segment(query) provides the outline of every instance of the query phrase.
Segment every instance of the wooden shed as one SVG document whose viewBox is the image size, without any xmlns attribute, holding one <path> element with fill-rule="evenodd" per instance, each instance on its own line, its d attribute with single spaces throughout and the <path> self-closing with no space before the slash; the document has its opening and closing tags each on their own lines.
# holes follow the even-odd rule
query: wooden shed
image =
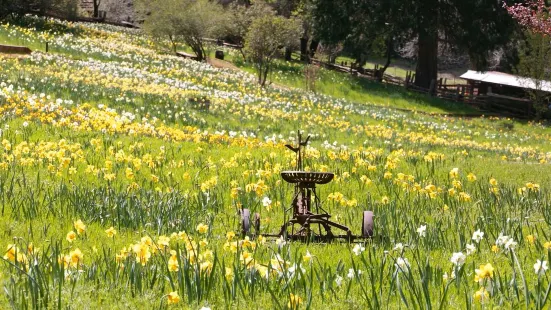
<svg viewBox="0 0 551 310">
<path fill-rule="evenodd" d="M 494 71 L 481 72 L 469 70 L 459 78 L 461 78 L 467 81 L 472 86 L 478 90 L 478 94 L 484 95 L 489 93 L 494 94 L 508 95 L 522 98 L 527 96 L 525 90 L 529 89 L 534 90 L 539 90 L 551 93 L 551 82 L 547 81 L 543 81 L 537 85 L 533 79 L 523 77 L 506 73 Z"/>
<path fill-rule="evenodd" d="M 547 81 L 542 81 L 537 83 L 532 79 L 502 72 L 492 71 L 481 72 L 469 70 L 459 77 L 468 82 L 470 91 L 473 96 L 484 98 L 488 102 L 487 107 L 493 107 L 497 110 L 501 110 L 508 111 L 515 114 L 522 114 L 529 117 L 534 114 L 533 104 L 529 98 L 526 90 L 537 90 L 551 94 L 551 82 Z"/>
</svg>

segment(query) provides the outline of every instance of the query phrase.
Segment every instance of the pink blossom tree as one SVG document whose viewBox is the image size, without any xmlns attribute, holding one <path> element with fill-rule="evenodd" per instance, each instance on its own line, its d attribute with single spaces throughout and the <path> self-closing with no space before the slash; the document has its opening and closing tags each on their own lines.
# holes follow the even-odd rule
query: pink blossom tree
<svg viewBox="0 0 551 310">
<path fill-rule="evenodd" d="M 523 3 L 513 4 L 515 5 L 510 6 L 504 1 L 504 7 L 513 18 L 519 22 L 518 23 L 532 32 L 545 35 L 551 35 L 551 8 L 547 7 L 544 0 L 528 0 Z"/>
</svg>

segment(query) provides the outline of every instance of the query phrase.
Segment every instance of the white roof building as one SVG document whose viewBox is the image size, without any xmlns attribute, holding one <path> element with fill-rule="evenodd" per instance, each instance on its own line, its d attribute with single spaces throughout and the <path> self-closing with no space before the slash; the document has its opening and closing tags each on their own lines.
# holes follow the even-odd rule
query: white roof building
<svg viewBox="0 0 551 310">
<path fill-rule="evenodd" d="M 465 74 L 461 75 L 460 78 L 471 81 L 491 84 L 495 84 L 526 89 L 541 90 L 547 92 L 551 92 L 551 82 L 547 81 L 542 81 L 538 88 L 538 86 L 533 79 L 527 78 L 505 73 L 494 71 L 479 72 L 479 71 L 468 70 Z"/>
</svg>

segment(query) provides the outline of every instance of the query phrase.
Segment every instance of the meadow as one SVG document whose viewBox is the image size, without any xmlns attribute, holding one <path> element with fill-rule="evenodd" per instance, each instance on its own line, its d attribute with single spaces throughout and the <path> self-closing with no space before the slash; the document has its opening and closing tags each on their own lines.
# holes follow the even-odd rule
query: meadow
<svg viewBox="0 0 551 310">
<path fill-rule="evenodd" d="M 25 58 L 0 55 L 0 247 L 5 248 L 0 265 L 1 308 L 135 309 L 351 309 L 413 309 L 548 308 L 551 288 L 548 267 L 551 251 L 551 210 L 549 189 L 551 185 L 551 130 L 546 124 L 491 117 L 462 118 L 437 114 L 447 106 L 438 104 L 436 112 L 418 95 L 409 103 L 410 95 L 397 89 L 374 88 L 371 98 L 309 92 L 296 87 L 277 85 L 277 81 L 292 83 L 284 71 L 274 73 L 275 84 L 263 89 L 256 86 L 254 75 L 242 70 L 222 69 L 172 56 L 156 41 L 138 31 L 97 24 L 72 23 L 28 17 L 19 23 L 0 24 L 0 42 L 31 46 L 36 52 Z M 283 145 L 295 143 L 298 130 L 312 136 L 305 158 L 306 171 L 334 171 L 335 181 L 320 187 L 322 202 L 335 219 L 360 234 L 362 211 L 375 211 L 375 237 L 363 243 L 303 243 L 241 234 L 239 210 L 245 207 L 261 214 L 261 233 L 277 233 L 292 198 L 293 188 L 282 180 L 279 172 L 294 168 L 295 155 Z M 386 96 L 417 108 L 409 112 L 381 104 Z M 344 84 L 348 77 L 334 75 L 334 84 Z M 42 51 L 47 40 L 51 52 Z M 466 110 L 456 105 L 449 109 Z"/>
</svg>

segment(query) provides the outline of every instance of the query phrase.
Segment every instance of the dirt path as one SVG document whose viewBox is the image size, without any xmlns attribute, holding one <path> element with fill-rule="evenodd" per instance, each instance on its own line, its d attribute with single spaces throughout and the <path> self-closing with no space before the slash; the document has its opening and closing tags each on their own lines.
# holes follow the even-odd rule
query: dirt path
<svg viewBox="0 0 551 310">
<path fill-rule="evenodd" d="M 4 58 L 17 59 L 25 59 L 29 57 L 29 55 L 13 54 L 0 53 L 0 59 Z"/>
<path fill-rule="evenodd" d="M 231 63 L 230 62 L 214 58 L 209 58 L 208 61 L 208 63 L 217 68 L 224 69 L 240 70 L 238 67 Z"/>
</svg>

